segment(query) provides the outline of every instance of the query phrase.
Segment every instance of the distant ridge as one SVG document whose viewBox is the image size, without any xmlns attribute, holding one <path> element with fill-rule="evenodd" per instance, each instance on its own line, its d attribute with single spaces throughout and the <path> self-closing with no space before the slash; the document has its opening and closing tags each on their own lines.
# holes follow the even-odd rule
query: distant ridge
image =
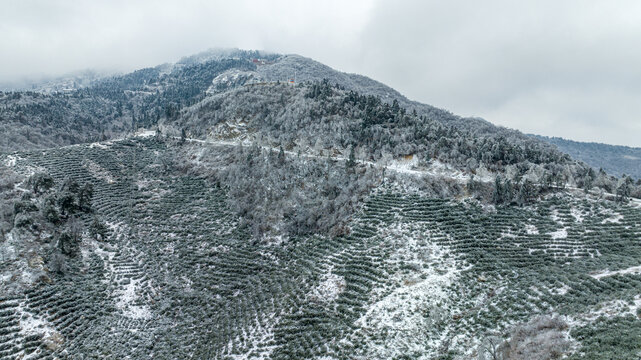
<svg viewBox="0 0 641 360">
<path fill-rule="evenodd" d="M 581 142 L 569 140 L 557 137 L 549 137 L 537 135 L 532 136 L 557 146 L 559 150 L 566 153 L 576 159 L 582 161 L 596 169 L 602 169 L 611 174 L 617 176 L 628 175 L 637 180 L 641 180 L 641 148 L 613 145 L 591 142 Z"/>
</svg>

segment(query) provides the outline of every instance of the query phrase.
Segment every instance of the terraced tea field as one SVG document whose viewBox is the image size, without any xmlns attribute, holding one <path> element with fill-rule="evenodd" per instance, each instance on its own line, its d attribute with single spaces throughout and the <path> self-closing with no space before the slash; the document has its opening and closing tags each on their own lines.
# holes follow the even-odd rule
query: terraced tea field
<svg viewBox="0 0 641 360">
<path fill-rule="evenodd" d="M 15 171 L 46 170 L 58 183 L 68 176 L 94 185 L 93 214 L 80 217 L 87 225 L 96 214 L 109 226 L 107 239 L 102 243 L 83 236 L 82 255 L 71 261 L 66 276 L 52 276 L 52 283 L 39 283 L 19 293 L 0 295 L 0 359 L 36 358 L 119 358 L 306 359 L 475 358 L 484 339 L 491 333 L 505 334 L 514 324 L 525 322 L 539 314 L 561 314 L 570 326 L 566 334 L 573 341 L 574 357 L 598 358 L 607 351 L 616 351 L 620 359 L 634 358 L 641 350 L 641 341 L 621 343 L 601 338 L 611 331 L 625 332 L 633 340 L 641 327 L 638 310 L 641 305 L 641 209 L 567 195 L 552 196 L 531 207 L 484 208 L 471 201 L 450 201 L 405 193 L 388 184 L 373 192 L 350 224 L 350 234 L 338 237 L 318 235 L 285 239 L 280 245 L 256 241 L 228 207 L 224 188 L 203 177 L 163 169 L 162 156 L 176 150 L 150 138 L 15 154 Z M 12 263 L 4 261 L 0 271 L 9 272 Z"/>
</svg>

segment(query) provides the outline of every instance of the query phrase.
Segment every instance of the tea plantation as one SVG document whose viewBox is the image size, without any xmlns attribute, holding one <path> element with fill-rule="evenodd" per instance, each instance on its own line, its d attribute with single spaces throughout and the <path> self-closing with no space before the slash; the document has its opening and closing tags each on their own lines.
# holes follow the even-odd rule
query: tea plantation
<svg viewBox="0 0 641 360">
<path fill-rule="evenodd" d="M 0 292 L 0 359 L 112 358 L 279 359 L 453 359 L 492 358 L 488 342 L 509 340 L 513 327 L 544 314 L 563 318 L 564 355 L 574 359 L 638 359 L 641 355 L 641 209 L 633 204 L 621 205 L 575 194 L 557 193 L 526 207 L 509 206 L 493 208 L 471 200 L 444 200 L 405 191 L 386 180 L 373 191 L 349 224 L 349 233 L 335 237 L 319 235 L 286 238 L 276 244 L 256 240 L 228 206 L 224 185 L 190 172 L 166 169 L 160 159 L 175 148 L 154 138 L 137 138 L 110 142 L 0 155 L 2 164 L 26 175 L 36 170 L 50 174 L 57 183 L 68 177 L 93 186 L 92 213 L 81 214 L 78 219 L 86 228 L 97 217 L 107 225 L 106 239 L 99 241 L 84 233 L 79 256 L 68 259 L 65 274 L 49 274 L 47 281 L 37 281 L 19 291 Z M 3 288 L 15 275 L 15 259 L 9 258 L 0 264 Z"/>
</svg>

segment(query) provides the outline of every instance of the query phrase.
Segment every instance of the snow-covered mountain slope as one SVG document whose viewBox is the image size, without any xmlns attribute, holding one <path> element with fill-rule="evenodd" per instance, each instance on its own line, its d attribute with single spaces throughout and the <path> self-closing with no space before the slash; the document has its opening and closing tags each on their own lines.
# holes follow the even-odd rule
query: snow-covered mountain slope
<svg viewBox="0 0 641 360">
<path fill-rule="evenodd" d="M 1 145 L 0 167 L 0 359 L 70 358 L 325 359 L 637 359 L 640 352 L 641 188 L 629 180 L 594 171 L 542 141 L 479 120 L 462 118 L 430 106 L 413 103 L 393 90 L 366 77 L 342 73 L 306 58 L 250 51 L 226 50 L 202 53 L 178 62 L 103 80 L 78 92 L 50 94 L 31 92 L 0 93 Z M 297 83 L 287 82 L 293 72 Z"/>
<path fill-rule="evenodd" d="M 373 177 L 372 187 L 358 206 L 346 220 L 342 234 L 286 232 L 288 226 L 317 216 L 309 205 L 295 204 L 296 197 L 306 194 L 305 203 L 316 202 L 325 211 L 323 203 L 331 198 L 335 181 L 348 170 L 349 158 L 307 157 L 292 153 L 226 143 L 167 139 L 152 136 L 2 156 L 2 163 L 21 177 L 39 171 L 50 174 L 56 186 L 35 195 L 28 184 L 19 182 L 10 190 L 40 208 L 42 199 L 57 197 L 57 188 L 68 176 L 80 184 L 93 184 L 91 212 L 75 212 L 76 221 L 84 225 L 77 251 L 64 256 L 65 269 L 55 271 L 52 259 L 60 243 L 36 210 L 19 210 L 32 220 L 15 225 L 0 246 L 3 258 L 0 285 L 5 290 L 1 299 L 2 358 L 77 357 L 327 359 L 451 358 L 455 359 L 488 358 L 497 347 L 509 358 L 553 358 L 556 353 L 574 358 L 616 356 L 631 359 L 640 349 L 634 339 L 640 328 L 639 312 L 641 208 L 605 201 L 577 192 L 557 192 L 525 207 L 484 205 L 466 196 L 439 198 L 421 185 L 430 172 L 385 171 Z M 242 195 L 255 197 L 252 207 L 262 207 L 270 225 L 283 227 L 257 239 L 247 218 L 237 211 Z M 235 188 L 233 167 L 248 163 L 256 171 L 244 173 L 256 191 Z M 105 238 L 96 238 L 90 230 L 95 217 L 106 226 Z M 357 162 L 353 170 L 360 182 L 368 175 L 369 164 Z M 267 206 L 282 196 L 283 217 Z M 303 213 L 299 220 L 289 218 Z"/>
</svg>

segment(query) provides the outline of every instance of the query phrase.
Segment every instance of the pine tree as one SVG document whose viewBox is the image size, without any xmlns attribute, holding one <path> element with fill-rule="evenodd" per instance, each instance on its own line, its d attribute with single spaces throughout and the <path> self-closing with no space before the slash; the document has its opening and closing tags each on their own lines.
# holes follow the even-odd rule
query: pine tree
<svg viewBox="0 0 641 360">
<path fill-rule="evenodd" d="M 100 221 L 97 217 L 94 217 L 94 218 L 89 228 L 89 234 L 96 240 L 105 240 L 107 232 L 107 228 L 105 224 Z"/>
<path fill-rule="evenodd" d="M 355 152 L 354 148 L 352 145 L 350 152 L 346 165 L 348 168 L 352 168 L 356 165 Z"/>
<path fill-rule="evenodd" d="M 185 143 L 186 139 L 186 133 L 185 128 L 182 128 L 181 130 L 181 134 L 179 144 L 182 145 Z"/>
<path fill-rule="evenodd" d="M 284 149 L 280 145 L 278 156 L 277 158 L 279 163 L 282 164 L 283 164 L 285 160 L 285 156 Z"/>
<path fill-rule="evenodd" d="M 492 200 L 494 204 L 501 204 L 504 200 L 503 186 L 502 183 L 500 176 L 496 176 L 495 181 L 494 187 L 493 200 Z"/>
</svg>

